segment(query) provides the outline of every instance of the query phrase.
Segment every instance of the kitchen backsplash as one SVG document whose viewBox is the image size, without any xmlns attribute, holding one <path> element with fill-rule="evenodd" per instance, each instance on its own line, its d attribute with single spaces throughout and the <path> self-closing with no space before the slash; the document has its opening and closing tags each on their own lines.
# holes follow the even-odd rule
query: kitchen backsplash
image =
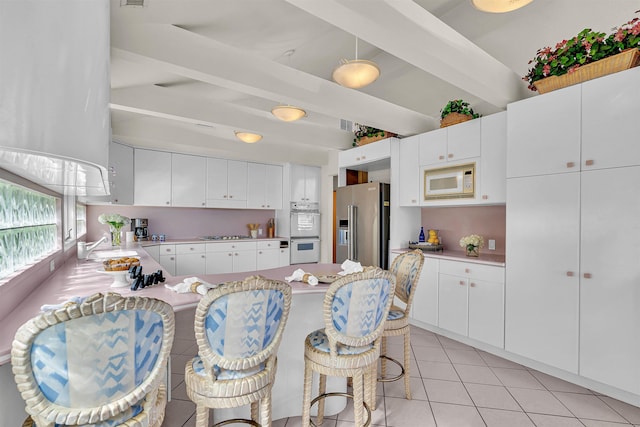
<svg viewBox="0 0 640 427">
<path fill-rule="evenodd" d="M 460 238 L 471 234 L 478 234 L 484 238 L 485 246 L 480 251 L 500 255 L 505 255 L 506 217 L 506 206 L 483 206 L 422 208 L 421 215 L 421 223 L 425 230 L 432 229 L 437 229 L 444 246 L 444 250 L 459 251 L 464 250 L 459 245 Z M 488 239 L 496 240 L 496 251 L 488 251 Z M 415 241 L 418 241 L 419 229 L 415 233 Z"/>
<path fill-rule="evenodd" d="M 264 235 L 258 237 L 266 237 L 266 227 L 267 221 L 275 216 L 274 210 L 221 209 L 127 206 L 99 205 L 88 205 L 87 210 L 87 241 L 94 241 L 108 233 L 108 226 L 98 222 L 98 216 L 103 213 L 117 213 L 132 218 L 148 218 L 148 234 L 165 234 L 168 239 L 186 239 L 195 238 L 206 235 L 249 235 L 248 223 L 260 223 Z M 123 230 L 130 230 L 130 226 L 125 226 Z"/>
</svg>

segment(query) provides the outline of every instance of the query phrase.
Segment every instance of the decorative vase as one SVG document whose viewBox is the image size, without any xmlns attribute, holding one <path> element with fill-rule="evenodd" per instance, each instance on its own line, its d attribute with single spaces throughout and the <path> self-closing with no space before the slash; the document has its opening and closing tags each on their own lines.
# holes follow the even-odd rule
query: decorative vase
<svg viewBox="0 0 640 427">
<path fill-rule="evenodd" d="M 118 227 L 114 226 L 110 226 L 111 238 L 112 246 L 120 246 L 121 244 L 121 232 L 122 226 Z"/>
<path fill-rule="evenodd" d="M 640 50 L 636 48 L 632 48 L 619 53 L 599 60 L 580 67 L 573 72 L 558 76 L 551 76 L 535 81 L 534 85 L 538 92 L 542 94 L 573 85 L 586 81 L 621 71 L 640 65 Z"/>
<path fill-rule="evenodd" d="M 479 255 L 479 247 L 471 245 L 468 245 L 466 249 L 466 256 L 471 257 L 478 257 Z"/>
</svg>

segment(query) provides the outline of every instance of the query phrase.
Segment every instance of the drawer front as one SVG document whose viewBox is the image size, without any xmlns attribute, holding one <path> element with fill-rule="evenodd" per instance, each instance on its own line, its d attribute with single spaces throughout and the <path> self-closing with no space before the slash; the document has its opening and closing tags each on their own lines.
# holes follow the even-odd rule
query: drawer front
<svg viewBox="0 0 640 427">
<path fill-rule="evenodd" d="M 256 242 L 256 245 L 258 250 L 265 249 L 276 249 L 280 248 L 280 241 L 278 240 L 270 240 L 266 241 L 260 241 Z"/>
<path fill-rule="evenodd" d="M 159 255 L 162 256 L 162 255 L 175 254 L 176 250 L 176 245 L 174 244 L 168 244 L 166 245 L 160 245 Z"/>
<path fill-rule="evenodd" d="M 175 248 L 176 254 L 200 253 L 205 253 L 205 244 L 199 244 L 179 244 L 175 245 Z"/>
<path fill-rule="evenodd" d="M 236 241 L 234 242 L 206 243 L 206 252 L 225 252 L 241 250 L 256 250 L 256 242 L 252 241 Z"/>
<path fill-rule="evenodd" d="M 505 270 L 504 267 L 484 265 L 480 264 L 460 262 L 445 260 L 440 260 L 440 265 L 439 269 L 440 273 L 464 277 L 474 280 L 480 280 L 500 283 L 504 283 Z"/>
</svg>

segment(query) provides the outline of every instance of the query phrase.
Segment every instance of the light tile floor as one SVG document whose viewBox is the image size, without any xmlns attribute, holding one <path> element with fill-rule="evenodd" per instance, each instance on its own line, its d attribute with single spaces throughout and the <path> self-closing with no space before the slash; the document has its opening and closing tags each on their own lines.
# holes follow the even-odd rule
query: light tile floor
<svg viewBox="0 0 640 427">
<path fill-rule="evenodd" d="M 372 426 L 401 427 L 603 427 L 640 426 L 640 408 L 619 401 L 506 360 L 420 328 L 413 327 L 411 338 L 412 353 L 411 378 L 413 400 L 405 400 L 403 381 L 378 384 L 377 410 L 372 414 Z M 176 314 L 176 337 L 172 353 L 172 401 L 168 403 L 163 427 L 193 427 L 195 423 L 195 406 L 186 395 L 184 381 L 184 367 L 186 362 L 198 352 L 193 335 L 193 312 L 187 311 Z M 348 404 L 344 411 L 325 420 L 323 427 L 354 427 L 352 407 Z M 391 337 L 389 347 L 391 356 L 401 361 L 401 337 Z M 300 417 L 273 421 L 273 427 L 297 427 L 301 425 Z"/>
</svg>

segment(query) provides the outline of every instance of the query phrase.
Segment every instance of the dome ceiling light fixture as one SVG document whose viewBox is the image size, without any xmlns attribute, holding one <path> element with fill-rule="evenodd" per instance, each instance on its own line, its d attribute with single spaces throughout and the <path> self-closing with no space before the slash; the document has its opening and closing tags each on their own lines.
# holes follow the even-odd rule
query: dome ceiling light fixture
<svg viewBox="0 0 640 427">
<path fill-rule="evenodd" d="M 290 122 L 298 120 L 306 116 L 306 111 L 300 108 L 292 106 L 286 105 L 280 105 L 273 108 L 271 112 L 275 117 L 281 120 L 286 122 Z"/>
<path fill-rule="evenodd" d="M 235 134 L 238 139 L 246 143 L 255 143 L 261 140 L 262 139 L 262 135 L 254 133 L 238 131 L 235 131 Z"/>
<path fill-rule="evenodd" d="M 372 61 L 358 59 L 358 39 L 356 36 L 356 52 L 354 60 L 349 60 L 343 59 L 338 67 L 335 68 L 332 75 L 333 80 L 342 86 L 355 89 L 366 86 L 374 82 L 380 75 L 380 68 Z"/>
<path fill-rule="evenodd" d="M 279 105 L 273 108 L 271 112 L 275 117 L 282 121 L 289 122 L 296 121 L 306 116 L 306 111 L 298 107 L 293 106 L 286 104 L 288 105 Z M 287 57 L 288 67 L 291 68 L 291 56 L 295 53 L 295 49 L 291 49 L 284 52 L 283 56 Z"/>
<path fill-rule="evenodd" d="M 484 12 L 495 13 L 501 13 L 510 12 L 516 10 L 525 6 L 534 0 L 471 0 L 472 5 L 477 9 Z"/>
</svg>

